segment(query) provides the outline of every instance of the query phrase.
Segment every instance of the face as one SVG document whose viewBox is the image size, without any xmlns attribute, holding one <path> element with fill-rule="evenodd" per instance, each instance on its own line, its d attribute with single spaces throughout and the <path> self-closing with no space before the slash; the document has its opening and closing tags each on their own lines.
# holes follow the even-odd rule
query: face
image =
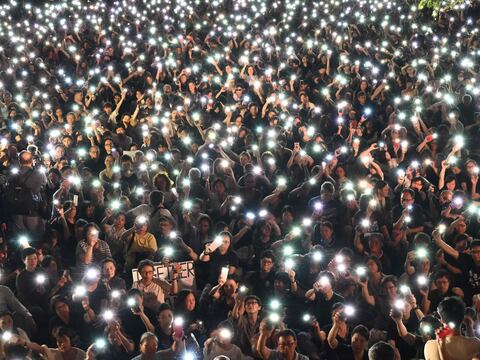
<svg viewBox="0 0 480 360">
<path fill-rule="evenodd" d="M 87 243 L 91 244 L 97 242 L 99 238 L 99 234 L 97 229 L 93 227 L 89 227 L 87 230 L 87 237 L 86 239 Z"/>
<path fill-rule="evenodd" d="M 266 258 L 266 257 L 261 259 L 261 270 L 264 272 L 270 272 L 273 268 L 273 260 L 270 258 Z"/>
<path fill-rule="evenodd" d="M 480 246 L 476 246 L 472 248 L 471 252 L 473 261 L 476 263 L 474 264 L 480 264 Z"/>
<path fill-rule="evenodd" d="M 357 353 L 362 351 L 366 349 L 367 345 L 367 340 L 361 335 L 357 333 L 356 333 L 352 336 L 351 343 L 352 349 L 354 353 Z"/>
<path fill-rule="evenodd" d="M 141 271 L 142 281 L 147 284 L 149 284 L 153 281 L 154 269 L 153 267 L 146 265 L 148 266 L 144 266 Z"/>
<path fill-rule="evenodd" d="M 12 330 L 13 326 L 13 320 L 11 316 L 7 315 L 0 317 L 0 329 L 4 331 L 8 330 Z"/>
<path fill-rule="evenodd" d="M 221 254 L 225 254 L 228 250 L 230 245 L 230 237 L 226 235 L 224 235 L 223 238 L 223 242 L 221 246 L 219 247 L 219 251 Z"/>
<path fill-rule="evenodd" d="M 65 352 L 71 349 L 71 341 L 69 337 L 67 336 L 60 336 L 56 338 L 57 346 L 60 351 L 61 352 Z"/>
<path fill-rule="evenodd" d="M 228 296 L 232 296 L 236 292 L 238 285 L 234 280 L 230 279 L 228 279 L 225 283 L 223 287 L 224 287 L 225 294 Z"/>
<path fill-rule="evenodd" d="M 446 277 L 439 277 L 435 282 L 435 284 L 440 293 L 444 294 L 448 291 L 450 284 L 449 279 Z"/>
<path fill-rule="evenodd" d="M 321 226 L 320 230 L 322 238 L 325 239 L 329 239 L 331 238 L 333 234 L 333 230 L 330 227 L 326 226 Z"/>
<path fill-rule="evenodd" d="M 172 325 L 173 319 L 173 312 L 170 310 L 163 310 L 158 316 L 158 322 L 161 328 L 168 328 Z"/>
<path fill-rule="evenodd" d="M 99 155 L 99 150 L 95 147 L 91 147 L 89 150 L 89 154 L 90 158 L 95 159 L 97 159 Z"/>
<path fill-rule="evenodd" d="M 31 254 L 33 255 L 29 255 L 25 258 L 24 263 L 26 267 L 27 270 L 32 271 L 37 267 L 38 263 L 38 258 L 36 254 Z"/>
<path fill-rule="evenodd" d="M 119 215 L 115 220 L 115 225 L 117 226 L 121 226 L 122 228 L 125 224 L 126 220 L 124 215 Z"/>
<path fill-rule="evenodd" d="M 245 302 L 245 309 L 247 313 L 248 314 L 257 313 L 259 312 L 261 308 L 257 301 L 254 299 L 249 299 L 249 300 Z"/>
<path fill-rule="evenodd" d="M 387 282 L 384 286 L 385 291 L 387 295 L 390 299 L 393 299 L 397 297 L 397 288 L 395 284 L 391 282 Z"/>
<path fill-rule="evenodd" d="M 379 270 L 377 265 L 375 261 L 374 260 L 370 260 L 367 262 L 367 266 L 368 268 L 370 273 L 377 273 Z"/>
<path fill-rule="evenodd" d="M 152 336 L 143 341 L 140 345 L 140 349 L 143 355 L 144 354 L 149 355 L 153 355 L 157 350 L 158 343 L 156 339 Z"/>
<path fill-rule="evenodd" d="M 291 336 L 285 336 L 279 337 L 277 350 L 286 357 L 289 358 L 293 358 L 296 350 L 297 343 L 293 337 Z"/>
<path fill-rule="evenodd" d="M 58 316 L 62 318 L 67 317 L 69 314 L 69 307 L 66 303 L 60 302 L 58 302 L 55 306 L 55 312 L 57 315 Z"/>
<path fill-rule="evenodd" d="M 189 293 L 186 298 L 185 301 L 185 307 L 187 311 L 192 311 L 194 310 L 196 305 L 196 301 L 195 296 L 191 293 Z"/>
<path fill-rule="evenodd" d="M 401 204 L 403 208 L 407 208 L 409 205 L 413 205 L 414 201 L 414 199 L 411 194 L 407 193 L 402 193 L 401 198 Z"/>
<path fill-rule="evenodd" d="M 115 265 L 111 262 L 107 262 L 103 264 L 103 271 L 105 278 L 110 279 L 112 279 L 115 275 L 116 270 Z"/>
</svg>

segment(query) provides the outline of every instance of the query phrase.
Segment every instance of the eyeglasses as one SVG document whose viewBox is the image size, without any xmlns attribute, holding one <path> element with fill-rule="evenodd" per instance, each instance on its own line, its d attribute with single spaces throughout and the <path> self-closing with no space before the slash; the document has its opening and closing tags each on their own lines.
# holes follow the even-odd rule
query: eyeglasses
<svg viewBox="0 0 480 360">
<path fill-rule="evenodd" d="M 295 342 L 280 343 L 279 341 L 278 346 L 279 347 L 291 347 L 295 345 Z"/>
<path fill-rule="evenodd" d="M 155 272 L 153 271 L 142 271 L 142 274 L 152 274 Z"/>
</svg>

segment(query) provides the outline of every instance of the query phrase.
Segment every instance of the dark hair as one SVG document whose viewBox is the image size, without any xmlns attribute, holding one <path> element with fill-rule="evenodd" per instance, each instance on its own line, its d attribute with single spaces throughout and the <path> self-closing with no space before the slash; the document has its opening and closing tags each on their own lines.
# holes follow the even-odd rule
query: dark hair
<svg viewBox="0 0 480 360">
<path fill-rule="evenodd" d="M 142 259 L 138 264 L 137 268 L 139 273 L 141 273 L 141 272 L 145 266 L 152 266 L 150 267 L 155 268 L 155 266 L 154 262 L 148 259 Z"/>
<path fill-rule="evenodd" d="M 335 276 L 332 272 L 328 271 L 321 271 L 318 275 L 318 277 L 319 279 L 323 277 L 323 276 L 327 276 L 329 280 L 331 287 L 334 288 L 336 284 L 336 280 Z"/>
<path fill-rule="evenodd" d="M 151 192 L 149 197 L 150 203 L 152 206 L 156 207 L 163 203 L 164 199 L 164 196 L 162 192 L 158 190 L 155 190 Z"/>
<path fill-rule="evenodd" d="M 137 295 L 143 298 L 143 292 L 136 288 L 131 288 L 129 291 L 128 289 L 127 296 L 133 296 Z"/>
<path fill-rule="evenodd" d="M 470 248 L 476 247 L 480 246 L 480 239 L 476 239 L 472 241 L 470 245 Z"/>
<path fill-rule="evenodd" d="M 413 190 L 409 188 L 404 188 L 401 193 L 402 195 L 406 193 L 411 195 L 413 199 L 415 198 L 415 194 L 414 190 Z"/>
<path fill-rule="evenodd" d="M 29 256 L 37 253 L 35 248 L 31 247 L 29 247 L 24 249 L 23 249 L 21 254 L 23 262 L 28 256 Z"/>
<path fill-rule="evenodd" d="M 375 262 L 377 266 L 379 272 L 382 272 L 382 264 L 380 260 L 377 256 L 373 255 L 369 255 L 365 261 L 365 264 L 367 264 L 367 262 L 371 260 Z"/>
<path fill-rule="evenodd" d="M 461 298 L 455 296 L 453 297 L 448 297 L 441 301 L 437 309 L 443 322 L 448 324 L 452 322 L 457 329 L 462 322 L 464 318 L 465 304 Z"/>
<path fill-rule="evenodd" d="M 279 332 L 278 332 L 277 336 L 278 338 L 283 337 L 292 337 L 295 341 L 296 343 L 297 339 L 296 335 L 294 331 L 290 329 L 286 329 Z"/>
<path fill-rule="evenodd" d="M 84 237 L 86 240 L 88 231 L 91 228 L 93 228 L 100 233 L 100 229 L 98 225 L 96 223 L 92 222 L 88 223 L 87 224 L 84 228 Z"/>
<path fill-rule="evenodd" d="M 386 283 L 390 282 L 394 284 L 397 288 L 398 284 L 398 280 L 396 276 L 392 275 L 388 275 L 383 278 L 381 282 L 381 286 L 382 288 L 384 287 Z"/>
<path fill-rule="evenodd" d="M 439 279 L 444 277 L 447 278 L 450 283 L 452 283 L 452 278 L 450 272 L 445 269 L 440 269 L 434 274 L 433 278 L 434 282 Z"/>
<path fill-rule="evenodd" d="M 104 264 L 110 262 L 114 264 L 115 268 L 117 268 L 117 264 L 115 260 L 113 258 L 109 257 L 108 257 L 106 258 L 101 262 L 102 267 L 102 269 Z"/>
<path fill-rule="evenodd" d="M 60 303 L 64 303 L 68 305 L 69 305 L 68 301 L 67 300 L 64 296 L 60 295 L 56 295 L 52 297 L 50 301 L 50 308 L 52 313 L 55 313 L 55 307 Z"/>
<path fill-rule="evenodd" d="M 164 303 L 160 304 L 160 305 L 157 311 L 158 316 L 161 312 L 162 312 L 166 310 L 168 310 L 172 311 L 172 307 L 167 303 Z"/>
<path fill-rule="evenodd" d="M 185 289 L 180 291 L 177 295 L 175 300 L 174 307 L 176 312 L 181 311 L 179 312 L 185 311 L 185 304 L 187 296 L 191 294 L 195 297 L 196 302 L 197 304 L 197 298 L 194 292 L 190 290 Z"/>
<path fill-rule="evenodd" d="M 272 260 L 275 264 L 275 256 L 272 250 L 266 250 L 261 253 L 260 259 L 268 258 Z"/>
<path fill-rule="evenodd" d="M 244 300 L 245 302 L 245 303 L 250 300 L 254 300 L 259 304 L 257 305 L 262 306 L 262 302 L 260 298 L 258 296 L 251 294 L 252 295 L 247 295 Z"/>
<path fill-rule="evenodd" d="M 285 284 L 287 288 L 290 288 L 291 283 L 289 275 L 285 272 L 280 271 L 276 273 L 275 272 L 274 281 L 279 281 Z"/>
<path fill-rule="evenodd" d="M 393 348 L 389 343 L 382 341 L 380 341 L 376 343 L 369 349 L 368 353 L 369 359 L 370 360 L 394 360 L 395 358 L 395 353 Z"/>
<path fill-rule="evenodd" d="M 51 255 L 46 255 L 43 259 L 41 263 L 41 265 L 43 268 L 47 268 L 52 262 L 56 262 L 56 259 Z"/>
<path fill-rule="evenodd" d="M 353 338 L 353 335 L 357 333 L 363 337 L 368 341 L 369 339 L 369 332 L 368 328 L 363 325 L 357 325 L 353 330 L 351 335 Z"/>
<path fill-rule="evenodd" d="M 55 338 L 62 337 L 66 336 L 66 337 L 70 338 L 71 341 L 73 337 L 72 331 L 68 328 L 63 326 L 57 326 L 59 327 L 55 327 L 52 332 L 52 336 Z"/>
</svg>

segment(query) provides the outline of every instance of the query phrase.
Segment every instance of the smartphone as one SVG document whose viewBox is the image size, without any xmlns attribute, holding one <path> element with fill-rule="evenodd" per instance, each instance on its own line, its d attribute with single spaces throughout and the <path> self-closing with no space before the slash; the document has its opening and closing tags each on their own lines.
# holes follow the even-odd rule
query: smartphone
<svg viewBox="0 0 480 360">
<path fill-rule="evenodd" d="M 229 272 L 229 267 L 227 266 L 223 267 L 222 267 L 219 279 L 220 282 L 225 283 L 227 279 Z"/>
<path fill-rule="evenodd" d="M 78 195 L 73 195 L 73 204 L 76 208 L 78 205 Z"/>
<path fill-rule="evenodd" d="M 174 319 L 173 324 L 174 337 L 178 337 L 177 338 L 181 336 L 183 332 L 183 324 L 184 322 L 182 318 L 178 317 L 179 318 Z"/>
<path fill-rule="evenodd" d="M 452 334 L 453 332 L 453 331 L 449 326 L 445 324 L 443 329 L 442 329 L 439 331 L 437 336 L 442 339 L 443 339 L 447 336 Z"/>
</svg>

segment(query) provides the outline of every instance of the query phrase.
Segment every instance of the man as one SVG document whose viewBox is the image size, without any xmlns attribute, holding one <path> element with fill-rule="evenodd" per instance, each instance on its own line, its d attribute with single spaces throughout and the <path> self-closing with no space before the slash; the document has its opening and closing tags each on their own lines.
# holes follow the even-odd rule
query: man
<svg viewBox="0 0 480 360">
<path fill-rule="evenodd" d="M 262 253 L 260 263 L 260 269 L 255 271 L 249 272 L 246 276 L 246 281 L 252 289 L 251 293 L 256 294 L 259 298 L 264 300 L 273 294 L 273 287 L 275 275 L 274 264 L 275 266 L 275 258 L 273 253 L 270 249 Z"/>
<path fill-rule="evenodd" d="M 270 360 L 308 360 L 307 357 L 296 352 L 297 340 L 295 332 L 289 329 L 283 330 L 278 333 L 278 341 L 277 350 L 272 350 L 267 347 L 266 344 L 267 339 L 271 336 L 273 329 L 269 326 L 265 320 L 260 325 L 260 335 L 256 345 L 256 349 L 262 357 L 263 359 Z"/>
<path fill-rule="evenodd" d="M 251 340 L 259 330 L 260 322 L 260 318 L 259 314 L 262 308 L 260 298 L 254 295 L 243 296 L 241 292 L 237 294 L 235 305 L 231 313 L 231 315 L 235 329 L 234 333 L 236 334 L 238 340 L 237 344 L 245 355 L 253 356 Z"/>
<path fill-rule="evenodd" d="M 153 310 L 157 309 L 159 305 L 165 302 L 165 297 L 169 295 L 178 293 L 178 287 L 177 268 L 173 267 L 173 277 L 172 284 L 163 279 L 154 277 L 155 266 L 153 262 L 147 259 L 144 259 L 138 265 L 138 271 L 142 278 L 139 280 L 133 283 L 132 287 L 143 292 L 146 306 Z"/>
<path fill-rule="evenodd" d="M 123 329 L 130 339 L 134 342 L 137 348 L 141 337 L 144 332 L 149 331 L 154 332 L 155 330 L 154 324 L 156 323 L 156 316 L 154 311 L 148 308 L 144 307 L 144 301 L 142 292 L 137 289 L 130 289 L 126 295 L 127 301 L 127 307 L 123 308 L 119 313 L 119 319 Z"/>
<path fill-rule="evenodd" d="M 447 360 L 451 359 L 460 360 L 470 360 L 474 355 L 480 351 L 480 339 L 467 337 L 461 334 L 461 325 L 464 319 L 465 308 L 465 304 L 459 297 L 450 297 L 443 300 L 437 308 L 441 321 L 444 325 L 444 329 L 437 331 L 437 339 L 428 341 L 425 345 L 424 350 L 425 360 Z M 448 333 L 443 337 L 440 333 L 448 328 Z"/>
<path fill-rule="evenodd" d="M 332 308 L 335 303 L 344 303 L 344 298 L 333 291 L 335 284 L 335 276 L 330 271 L 323 271 L 319 273 L 318 281 L 314 283 L 313 288 L 306 292 L 305 297 L 309 300 L 312 313 L 319 323 L 320 327 L 327 325 L 331 322 L 331 318 Z"/>
<path fill-rule="evenodd" d="M 140 345 L 140 353 L 142 353 L 131 360 L 159 360 L 178 359 L 178 354 L 185 350 L 185 346 L 183 340 L 183 333 L 181 336 L 173 335 L 174 342 L 171 348 L 169 349 L 157 351 L 158 347 L 158 338 L 154 333 L 150 332 L 146 332 L 141 336 Z"/>
<path fill-rule="evenodd" d="M 370 348 L 368 352 L 369 360 L 394 360 L 395 358 L 395 352 L 392 346 L 384 341 L 381 341 L 376 343 Z"/>
<path fill-rule="evenodd" d="M 43 214 L 45 201 L 44 196 L 42 193 L 47 183 L 47 179 L 44 173 L 34 169 L 33 154 L 28 151 L 22 151 L 19 155 L 20 168 L 18 173 L 9 178 L 9 183 L 12 188 L 11 197 L 7 192 L 8 212 L 13 215 L 12 219 L 13 223 L 12 225 L 13 234 L 23 233 L 28 232 L 31 237 L 36 238 L 40 238 L 43 234 L 45 230 L 45 222 L 43 218 Z"/>
<path fill-rule="evenodd" d="M 441 237 L 440 233 L 437 229 L 433 231 L 432 236 L 437 246 L 447 254 L 458 260 L 458 263 L 462 271 L 463 281 L 465 285 L 463 289 L 465 294 L 465 298 L 468 304 L 470 303 L 473 295 L 480 293 L 480 240 L 472 240 L 470 247 L 470 254 L 462 253 L 448 245 Z"/>
<path fill-rule="evenodd" d="M 415 192 L 411 189 L 402 189 L 400 204 L 393 208 L 393 221 L 394 219 L 393 229 L 397 231 L 404 231 L 407 236 L 416 234 L 416 233 L 424 231 L 424 215 L 422 207 L 414 203 L 415 201 Z"/>
</svg>

